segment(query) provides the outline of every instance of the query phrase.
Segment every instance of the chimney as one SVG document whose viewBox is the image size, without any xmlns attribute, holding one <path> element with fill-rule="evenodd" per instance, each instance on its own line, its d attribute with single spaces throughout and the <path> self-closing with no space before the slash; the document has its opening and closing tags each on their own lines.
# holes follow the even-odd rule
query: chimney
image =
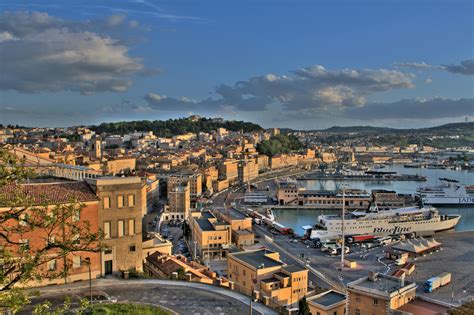
<svg viewBox="0 0 474 315">
<path fill-rule="evenodd" d="M 400 288 L 403 288 L 405 285 L 405 273 L 403 273 L 399 278 L 399 284 Z"/>
<path fill-rule="evenodd" d="M 369 273 L 368 280 L 374 282 L 376 281 L 378 274 L 378 273 L 373 271 L 369 271 Z"/>
</svg>

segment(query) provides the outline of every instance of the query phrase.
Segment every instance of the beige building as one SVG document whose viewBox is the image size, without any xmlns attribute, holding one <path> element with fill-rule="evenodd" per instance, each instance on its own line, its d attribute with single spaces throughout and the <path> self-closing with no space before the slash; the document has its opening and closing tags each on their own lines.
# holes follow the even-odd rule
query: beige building
<svg viewBox="0 0 474 315">
<path fill-rule="evenodd" d="M 231 160 L 226 160 L 222 162 L 222 163 L 219 167 L 219 178 L 224 180 L 228 180 L 230 182 L 228 183 L 233 183 L 237 181 L 238 179 L 238 162 L 237 160 L 229 159 Z"/>
<path fill-rule="evenodd" d="M 226 209 L 222 209 L 219 211 L 215 211 L 216 216 L 231 225 L 232 235 L 232 243 L 238 246 L 253 245 L 254 243 L 255 236 L 252 230 L 252 218 L 248 217 L 237 211 L 232 208 L 228 208 Z"/>
<path fill-rule="evenodd" d="M 280 260 L 279 253 L 264 249 L 232 253 L 228 255 L 227 266 L 227 271 L 228 279 L 234 283 L 234 288 L 238 291 L 261 300 L 267 305 L 280 306 L 296 304 L 307 293 L 308 279 L 308 270 L 297 266 L 290 265 L 286 265 Z"/>
<path fill-rule="evenodd" d="M 347 315 L 358 315 L 369 314 L 380 315 L 391 314 L 392 311 L 401 307 L 415 299 L 417 283 L 407 281 L 394 277 L 378 273 L 370 272 L 368 277 L 365 277 L 352 282 L 348 283 L 347 287 L 348 297 L 348 306 Z"/>
<path fill-rule="evenodd" d="M 185 219 L 189 217 L 191 207 L 190 190 L 188 183 L 181 183 L 173 188 L 168 194 L 168 207 L 166 211 L 166 215 L 165 220 L 174 219 Z"/>
<path fill-rule="evenodd" d="M 306 298 L 309 308 L 311 315 L 345 315 L 346 301 L 346 297 L 344 294 L 331 290 L 330 290 L 325 292 Z"/>
<path fill-rule="evenodd" d="M 263 171 L 269 169 L 269 157 L 265 155 L 258 155 L 256 159 L 258 165 L 259 171 Z"/>
<path fill-rule="evenodd" d="M 88 179 L 86 180 L 100 199 L 99 206 L 99 226 L 102 230 L 103 234 L 103 242 L 107 249 L 103 251 L 101 259 L 101 265 L 102 275 L 111 274 L 118 271 L 123 271 L 132 269 L 142 271 L 142 218 L 146 212 L 146 184 L 138 177 L 102 177 L 104 178 Z"/>
<path fill-rule="evenodd" d="M 106 162 L 105 169 L 105 173 L 108 174 L 114 175 L 119 173 L 123 171 L 134 171 L 136 167 L 136 159 L 134 158 L 120 158 L 118 159 L 110 160 Z"/>
<path fill-rule="evenodd" d="M 254 159 L 249 159 L 251 160 L 245 160 L 239 161 L 238 166 L 238 179 L 240 183 L 244 183 L 254 179 L 258 177 L 259 173 L 259 169 L 258 165 Z"/>
<path fill-rule="evenodd" d="M 231 244 L 231 226 L 226 222 L 219 220 L 209 211 L 203 212 L 193 212 L 190 224 L 192 236 L 192 241 L 190 244 L 192 250 L 195 254 L 200 256 L 204 259 L 218 259 L 226 257 L 229 247 Z"/>
</svg>

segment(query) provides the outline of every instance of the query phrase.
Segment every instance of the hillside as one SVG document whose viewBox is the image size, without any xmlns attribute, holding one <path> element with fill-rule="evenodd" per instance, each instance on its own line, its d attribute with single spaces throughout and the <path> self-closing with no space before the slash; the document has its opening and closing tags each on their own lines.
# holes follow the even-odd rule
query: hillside
<svg viewBox="0 0 474 315">
<path fill-rule="evenodd" d="M 168 137 L 188 133 L 208 132 L 220 128 L 224 128 L 231 131 L 237 131 L 250 132 L 264 129 L 257 124 L 240 121 L 217 121 L 210 118 L 202 118 L 196 121 L 193 121 L 187 118 L 181 118 L 179 119 L 171 119 L 164 121 L 157 120 L 153 121 L 146 120 L 138 121 L 127 121 L 107 123 L 103 123 L 97 126 L 91 126 L 91 129 L 98 133 L 105 132 L 117 134 L 122 134 L 137 131 L 153 131 L 155 135 L 162 137 Z"/>
</svg>

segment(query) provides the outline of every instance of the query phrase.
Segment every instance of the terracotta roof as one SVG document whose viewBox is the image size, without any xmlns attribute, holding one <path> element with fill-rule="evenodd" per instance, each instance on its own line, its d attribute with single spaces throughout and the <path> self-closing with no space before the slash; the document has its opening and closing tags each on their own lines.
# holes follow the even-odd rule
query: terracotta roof
<svg viewBox="0 0 474 315">
<path fill-rule="evenodd" d="M 74 200 L 81 202 L 98 201 L 99 199 L 88 184 L 84 182 L 55 182 L 53 183 L 41 183 L 13 185 L 8 185 L 0 187 L 0 205 L 6 206 L 11 205 L 15 197 L 14 192 L 18 192 L 19 196 L 28 198 L 33 205 L 48 204 L 60 204 L 69 203 Z"/>
</svg>

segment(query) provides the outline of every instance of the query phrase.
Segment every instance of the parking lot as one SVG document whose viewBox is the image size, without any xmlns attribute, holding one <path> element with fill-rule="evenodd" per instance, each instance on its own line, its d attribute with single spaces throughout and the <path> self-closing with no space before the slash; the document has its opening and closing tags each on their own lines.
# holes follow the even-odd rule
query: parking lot
<svg viewBox="0 0 474 315">
<path fill-rule="evenodd" d="M 167 222 L 163 222 L 162 227 L 161 225 L 160 233 L 164 238 L 169 240 L 173 245 L 172 254 L 181 254 L 185 256 L 189 259 L 192 259 L 191 255 L 185 241 L 183 237 L 183 223 L 180 221 L 172 221 Z"/>
</svg>

